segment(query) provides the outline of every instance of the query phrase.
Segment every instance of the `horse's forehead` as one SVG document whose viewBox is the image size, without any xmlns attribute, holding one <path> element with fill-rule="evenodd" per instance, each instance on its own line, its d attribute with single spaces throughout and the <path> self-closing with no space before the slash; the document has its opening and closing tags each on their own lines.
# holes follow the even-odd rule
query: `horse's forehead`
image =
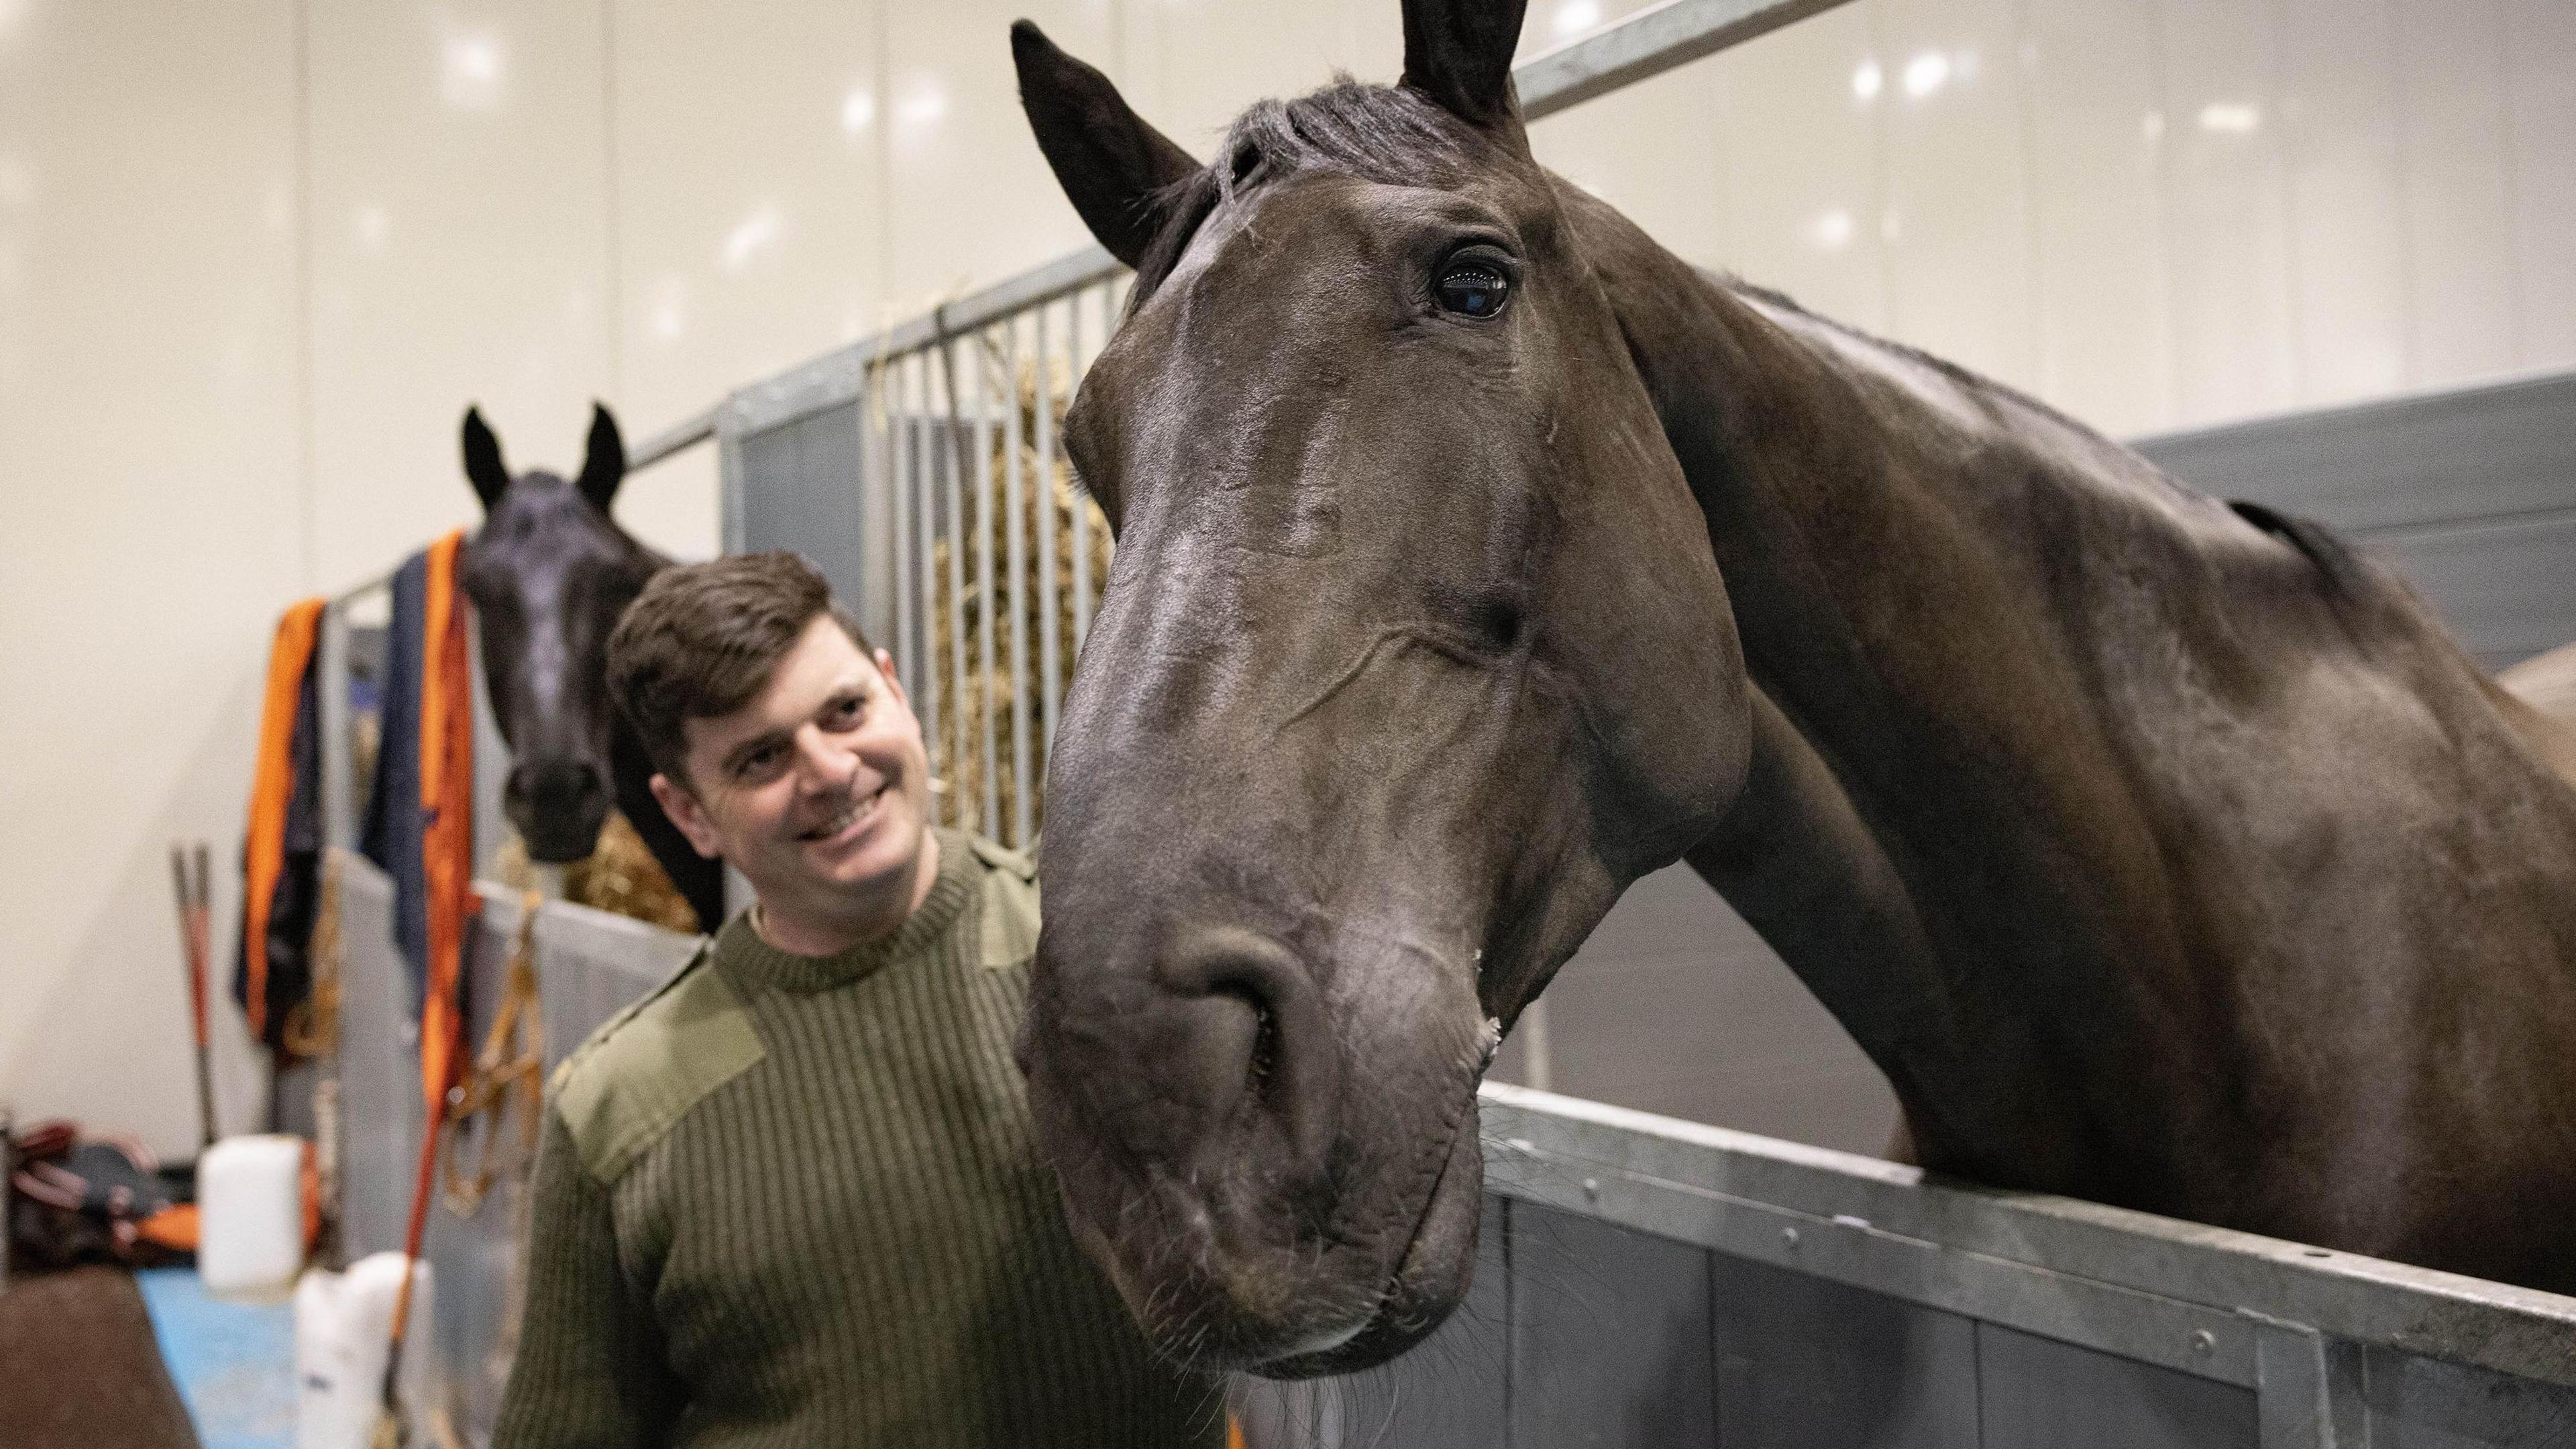
<svg viewBox="0 0 2576 1449">
<path fill-rule="evenodd" d="M 1277 245 L 1285 255 L 1310 252 L 1314 261 L 1327 262 L 1331 236 L 1363 237 L 1384 229 L 1446 217 L 1461 224 L 1486 216 L 1522 227 L 1552 204 L 1552 197 L 1535 173 L 1526 177 L 1504 167 L 1466 169 L 1451 163 L 1429 164 L 1372 174 L 1330 165 L 1300 167 L 1241 189 L 1216 205 L 1198 225 L 1157 292 L 1185 283 L 1240 238 Z M 1318 241 L 1328 244 L 1319 250 L 1299 245 Z"/>
<path fill-rule="evenodd" d="M 559 587 L 563 577 L 579 567 L 615 561 L 623 553 L 619 531 L 568 482 L 550 473 L 530 473 L 515 479 L 493 508 L 476 536 L 471 554 L 476 571 L 488 574 L 492 583 L 540 589 Z"/>
</svg>

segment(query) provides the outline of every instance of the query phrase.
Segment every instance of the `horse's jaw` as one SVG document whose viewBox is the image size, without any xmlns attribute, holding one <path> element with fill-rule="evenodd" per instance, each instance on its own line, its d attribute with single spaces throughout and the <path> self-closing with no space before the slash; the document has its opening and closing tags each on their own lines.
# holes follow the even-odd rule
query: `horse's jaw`
<svg viewBox="0 0 2576 1449">
<path fill-rule="evenodd" d="M 1219 1221 L 1235 1215 L 1211 1208 L 1200 1186 L 1165 1179 L 1116 1215 L 1125 1235 L 1115 1242 L 1067 1194 L 1067 1217 L 1079 1244 L 1105 1272 L 1159 1356 L 1195 1371 L 1242 1372 L 1280 1381 L 1358 1372 L 1390 1361 L 1435 1331 L 1465 1297 L 1472 1278 L 1482 1198 L 1482 1154 L 1473 1101 L 1457 1118 L 1416 1205 L 1407 1204 L 1386 1219 L 1403 1230 L 1378 1243 L 1244 1242 Z"/>
</svg>

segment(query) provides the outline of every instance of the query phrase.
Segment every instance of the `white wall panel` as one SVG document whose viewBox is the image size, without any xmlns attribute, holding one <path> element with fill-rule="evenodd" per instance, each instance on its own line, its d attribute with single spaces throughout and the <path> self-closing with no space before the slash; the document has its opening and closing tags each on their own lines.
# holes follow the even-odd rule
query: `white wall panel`
<svg viewBox="0 0 2576 1449">
<path fill-rule="evenodd" d="M 681 0 L 618 0 L 613 15 L 615 190 L 614 284 L 619 292 L 619 391 L 631 437 L 656 430 L 742 385 L 899 320 L 884 287 L 896 220 L 884 203 L 884 151 L 889 124 L 876 7 L 837 0 L 778 0 L 757 14 Z M 703 454 L 637 476 L 617 509 L 628 527 L 685 556 L 710 556 L 718 547 L 711 464 Z"/>
<path fill-rule="evenodd" d="M 1228 0 L 1132 0 L 1126 7 L 1130 101 L 1178 143 L 1202 159 L 1212 156 L 1225 127 L 1254 100 L 1300 95 L 1330 81 L 1337 69 L 1381 83 L 1395 79 L 1401 60 L 1400 35 L 1384 46 L 1357 50 L 1342 7 L 1332 3 L 1267 7 L 1252 15 Z"/>
<path fill-rule="evenodd" d="M 2496 0 L 2397 0 L 2408 248 L 2413 384 L 2439 386 L 2510 370 L 2518 354 L 2511 217 L 2503 18 Z"/>
<path fill-rule="evenodd" d="M 2303 403 L 2322 404 L 2383 395 L 2404 385 L 2406 370 L 2406 281 L 2398 113 L 2398 42 L 2394 0 L 2279 0 L 2285 41 L 2281 117 L 2290 192 L 2293 268 Z"/>
<path fill-rule="evenodd" d="M 1858 77 L 1885 69 L 1863 4 L 1833 10 L 1715 58 L 1705 67 L 1720 95 L 1727 197 L 1733 226 L 1731 266 L 1748 280 L 1786 292 L 1811 309 L 1862 328 L 1884 330 L 1889 313 L 1883 224 L 1885 192 L 1874 107 L 1888 103 L 1885 88 L 1859 84 Z M 1695 249 L 1685 238 L 1665 237 L 1666 244 L 1688 255 Z"/>
<path fill-rule="evenodd" d="M 185 1156 L 196 1141 L 187 1002 L 164 848 L 175 836 L 211 840 L 219 933 L 230 919 L 261 663 L 275 611 L 308 575 L 307 512 L 299 486 L 291 6 L 278 0 L 152 7 L 24 0 L 0 6 L 0 494 L 10 517 L 0 544 L 0 920 L 8 924 L 0 975 L 0 1099 L 26 1117 L 59 1114 L 142 1134 L 156 1150 Z M 235 1011 L 215 1009 L 220 1107 L 235 1130 L 250 1125 L 260 1091 Z M 228 986 L 231 954 L 223 950 L 217 988 Z"/>
<path fill-rule="evenodd" d="M 2504 7 L 2509 106 L 2507 118 L 2514 179 L 2512 238 L 2518 305 L 2519 364 L 2527 369 L 2576 366 L 2576 5 L 2566 0 L 2509 0 Z"/>
<path fill-rule="evenodd" d="M 613 392 L 606 266 L 609 244 L 604 15 L 597 6 L 492 0 L 479 4 L 310 5 L 309 114 L 314 464 L 318 488 L 322 578 L 337 586 L 380 571 L 436 533 L 480 516 L 458 461 L 456 429 L 466 403 L 479 400 L 515 467 L 577 471 L 590 400 Z"/>
<path fill-rule="evenodd" d="M 2147 431 L 2167 425 L 2174 414 L 2174 391 L 2160 171 L 2164 124 L 2156 15 L 2133 0 L 2024 0 L 2021 18 L 2035 247 L 2033 295 L 2038 350 L 2036 392 L 2115 436 Z"/>
<path fill-rule="evenodd" d="M 2276 411 L 2294 405 L 2301 396 L 2292 298 L 2288 227 L 2279 140 L 2277 35 L 2272 0 L 2159 0 L 2166 99 L 2163 124 L 2170 313 L 2173 321 L 2179 424 Z"/>
<path fill-rule="evenodd" d="M 1888 329 L 1898 337 L 2006 382 L 2029 387 L 2036 378 L 2033 245 L 2019 43 L 2011 0 L 1867 0 L 1888 83 L 1877 104 L 1886 180 L 1883 220 L 1888 276 Z"/>
<path fill-rule="evenodd" d="M 1669 249 L 1702 266 L 1729 269 L 1737 265 L 1735 234 L 1728 211 L 1729 149 L 1725 76 L 1717 60 L 1696 63 L 1537 123 L 1531 130 L 1536 158 L 1585 189 L 1608 200 Z"/>
<path fill-rule="evenodd" d="M 1007 32 L 1013 18 L 1034 19 L 1058 45 L 1123 81 L 1127 78 L 1108 0 L 945 0 L 938 5 L 885 4 L 889 172 L 884 204 L 893 220 L 888 294 L 900 311 L 912 313 L 1072 250 L 1090 239 L 1046 166 L 1019 107 Z"/>
</svg>

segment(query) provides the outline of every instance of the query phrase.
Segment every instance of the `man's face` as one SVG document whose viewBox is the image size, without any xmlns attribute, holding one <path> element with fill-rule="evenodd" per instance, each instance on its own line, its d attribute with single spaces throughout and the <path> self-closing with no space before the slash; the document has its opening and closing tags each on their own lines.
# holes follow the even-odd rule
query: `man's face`
<svg viewBox="0 0 2576 1449">
<path fill-rule="evenodd" d="M 661 775 L 652 784 L 667 813 L 702 854 L 723 857 L 749 880 L 768 910 L 839 916 L 882 892 L 891 899 L 909 891 L 928 825 L 929 771 L 920 728 L 882 650 L 872 662 L 828 614 L 813 619 L 752 701 L 731 715 L 687 721 L 686 790 Z"/>
</svg>

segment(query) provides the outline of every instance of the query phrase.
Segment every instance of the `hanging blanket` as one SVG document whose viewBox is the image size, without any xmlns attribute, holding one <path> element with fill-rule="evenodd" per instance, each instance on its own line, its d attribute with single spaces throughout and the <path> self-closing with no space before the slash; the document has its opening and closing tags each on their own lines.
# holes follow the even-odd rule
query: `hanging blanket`
<svg viewBox="0 0 2576 1449">
<path fill-rule="evenodd" d="M 321 829 L 318 713 L 314 661 L 322 599 L 305 599 L 288 608 L 276 626 L 268 668 L 244 851 L 244 903 L 233 990 L 254 1035 L 280 1054 L 287 1054 L 286 1025 L 290 1012 L 310 992 L 311 974 L 308 948 L 316 901 Z"/>
<path fill-rule="evenodd" d="M 395 575 L 382 702 L 378 764 L 362 841 L 364 853 L 389 874 L 395 886 L 394 936 L 411 974 L 411 994 L 419 1009 L 423 1095 L 433 1114 L 456 1074 L 463 1005 L 460 996 L 462 946 L 475 899 L 472 889 L 473 701 L 466 630 L 467 611 L 455 577 L 464 534 L 449 534 L 404 563 Z"/>
</svg>

